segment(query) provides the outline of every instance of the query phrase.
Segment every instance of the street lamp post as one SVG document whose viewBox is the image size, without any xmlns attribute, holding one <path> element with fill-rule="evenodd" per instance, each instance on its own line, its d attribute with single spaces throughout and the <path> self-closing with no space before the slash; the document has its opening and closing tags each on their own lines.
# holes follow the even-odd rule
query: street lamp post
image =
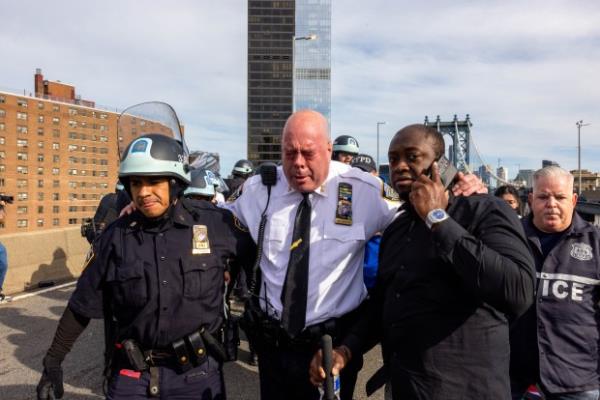
<svg viewBox="0 0 600 400">
<path fill-rule="evenodd" d="M 380 164 L 379 159 L 379 143 L 380 129 L 380 125 L 384 125 L 387 123 L 384 121 L 380 122 L 377 122 L 377 150 L 376 154 L 377 166 L 377 170 L 379 173 L 379 168 Z"/>
<path fill-rule="evenodd" d="M 581 128 L 584 126 L 588 126 L 591 124 L 584 124 L 582 119 L 576 122 L 576 123 L 578 130 L 578 194 L 580 197 L 582 190 L 582 181 L 581 160 L 581 142 L 580 138 Z"/>
<path fill-rule="evenodd" d="M 296 112 L 296 105 L 295 90 L 296 82 L 295 84 L 296 74 L 296 42 L 301 40 L 310 41 L 318 39 L 316 34 L 311 34 L 307 36 L 301 36 L 299 37 L 293 36 L 292 45 L 293 49 L 292 68 L 292 112 Z"/>
</svg>

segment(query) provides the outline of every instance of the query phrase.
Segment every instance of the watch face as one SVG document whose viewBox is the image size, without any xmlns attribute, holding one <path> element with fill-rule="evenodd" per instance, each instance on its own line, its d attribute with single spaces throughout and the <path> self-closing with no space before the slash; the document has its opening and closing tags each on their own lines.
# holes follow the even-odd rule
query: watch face
<svg viewBox="0 0 600 400">
<path fill-rule="evenodd" d="M 434 219 L 438 220 L 444 218 L 445 214 L 446 213 L 442 210 L 440 209 L 436 210 L 435 210 L 432 215 Z"/>
</svg>

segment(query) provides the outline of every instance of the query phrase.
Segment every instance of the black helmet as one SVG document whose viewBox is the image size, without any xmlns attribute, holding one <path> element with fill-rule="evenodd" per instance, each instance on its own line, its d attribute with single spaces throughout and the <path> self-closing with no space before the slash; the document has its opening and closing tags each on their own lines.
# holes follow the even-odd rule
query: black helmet
<svg viewBox="0 0 600 400">
<path fill-rule="evenodd" d="M 356 155 L 359 153 L 359 146 L 357 141 L 354 137 L 347 135 L 341 135 L 336 138 L 333 143 L 333 150 L 332 148 L 334 154 L 338 152 L 344 152 L 349 154 Z"/>
<path fill-rule="evenodd" d="M 242 160 L 237 161 L 233 168 L 232 173 L 232 175 L 241 177 L 246 178 L 253 174 L 254 168 L 253 163 L 248 160 L 244 159 L 240 159 Z"/>
</svg>

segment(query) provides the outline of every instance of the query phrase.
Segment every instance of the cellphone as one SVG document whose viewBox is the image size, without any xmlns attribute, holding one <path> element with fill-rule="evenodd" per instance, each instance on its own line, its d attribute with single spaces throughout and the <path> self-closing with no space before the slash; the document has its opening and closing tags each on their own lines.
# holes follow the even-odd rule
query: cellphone
<svg viewBox="0 0 600 400">
<path fill-rule="evenodd" d="M 447 189 L 452 183 L 458 171 L 448 158 L 443 155 L 435 161 L 438 163 L 439 172 L 442 183 Z M 432 167 L 430 166 L 426 171 L 426 175 L 431 178 L 432 172 Z"/>
</svg>

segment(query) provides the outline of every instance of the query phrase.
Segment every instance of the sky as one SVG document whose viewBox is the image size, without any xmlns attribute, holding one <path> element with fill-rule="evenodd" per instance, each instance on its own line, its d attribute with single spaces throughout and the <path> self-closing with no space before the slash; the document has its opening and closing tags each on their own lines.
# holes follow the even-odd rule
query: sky
<svg viewBox="0 0 600 400">
<path fill-rule="evenodd" d="M 540 169 L 542 159 L 551 159 L 568 169 L 577 169 L 577 120 L 591 125 L 581 128 L 582 168 L 600 172 L 600 1 L 482 1 L 332 0 L 332 135 L 349 134 L 356 137 L 363 152 L 376 156 L 376 122 L 386 121 L 380 128 L 380 162 L 386 162 L 387 146 L 394 133 L 407 124 L 423 122 L 425 115 L 450 121 L 456 113 L 460 119 L 470 114 L 472 138 L 486 164 L 507 166 L 511 179 L 519 168 Z M 128 0 L 93 2 L 58 0 L 50 2 L 24 0 L 3 2 L 0 29 L 0 89 L 15 92 L 32 92 L 35 68 L 41 68 L 46 79 L 74 84 L 78 95 L 118 110 L 143 101 L 158 100 L 172 104 L 184 125 L 189 148 L 220 152 L 222 173 L 227 176 L 235 161 L 246 156 L 246 108 L 247 4 L 245 0 L 136 1 Z"/>
</svg>

